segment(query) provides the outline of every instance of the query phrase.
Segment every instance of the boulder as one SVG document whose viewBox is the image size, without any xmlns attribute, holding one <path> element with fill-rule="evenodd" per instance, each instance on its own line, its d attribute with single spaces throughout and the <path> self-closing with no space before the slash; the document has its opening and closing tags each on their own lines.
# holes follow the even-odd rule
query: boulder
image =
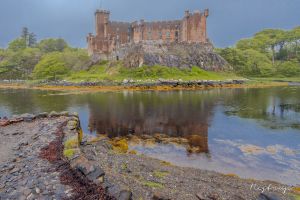
<svg viewBox="0 0 300 200">
<path fill-rule="evenodd" d="M 124 190 L 122 191 L 121 191 L 117 199 L 120 200 L 132 200 L 132 192 L 130 191 Z"/>
<path fill-rule="evenodd" d="M 258 199 L 256 200 L 281 200 L 283 199 L 274 194 L 270 193 L 261 193 L 258 197 Z"/>
<path fill-rule="evenodd" d="M 30 114 L 26 113 L 19 116 L 19 117 L 23 119 L 23 121 L 28 122 L 29 122 L 35 119 L 35 115 Z"/>
</svg>

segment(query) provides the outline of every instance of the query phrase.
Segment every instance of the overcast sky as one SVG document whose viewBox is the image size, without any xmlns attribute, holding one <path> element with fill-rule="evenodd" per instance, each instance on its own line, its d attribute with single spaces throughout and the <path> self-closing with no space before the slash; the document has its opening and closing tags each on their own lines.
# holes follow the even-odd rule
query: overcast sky
<svg viewBox="0 0 300 200">
<path fill-rule="evenodd" d="M 216 46 L 221 47 L 232 45 L 238 40 L 250 36 L 264 28 L 276 28 L 289 29 L 300 25 L 300 0 L 103 0 L 103 8 L 111 10 L 111 20 L 131 21 L 140 19 L 153 20 L 181 19 L 184 14 L 184 10 L 188 9 L 192 11 L 197 9 L 202 10 L 206 8 L 210 8 L 210 15 L 208 19 L 208 34 L 210 38 Z M 0 0 L 0 47 L 5 47 L 9 41 L 19 36 L 22 27 L 26 26 L 37 35 L 39 39 L 50 37 L 61 37 L 65 39 L 72 45 L 78 47 L 86 47 L 85 37 L 90 32 L 94 32 L 94 11 L 100 7 L 100 0 Z"/>
</svg>

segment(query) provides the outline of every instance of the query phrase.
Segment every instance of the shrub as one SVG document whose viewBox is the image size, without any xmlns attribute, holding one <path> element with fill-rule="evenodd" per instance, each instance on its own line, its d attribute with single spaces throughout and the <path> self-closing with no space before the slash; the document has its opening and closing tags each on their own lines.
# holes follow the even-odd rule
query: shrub
<svg viewBox="0 0 300 200">
<path fill-rule="evenodd" d="M 67 75 L 70 71 L 71 70 L 67 68 L 66 64 L 63 59 L 63 55 L 62 53 L 54 52 L 56 53 L 45 54 L 47 55 L 43 56 L 39 63 L 35 66 L 33 73 L 33 77 L 36 79 L 40 79 L 55 80 L 61 79 L 64 75 Z"/>
</svg>

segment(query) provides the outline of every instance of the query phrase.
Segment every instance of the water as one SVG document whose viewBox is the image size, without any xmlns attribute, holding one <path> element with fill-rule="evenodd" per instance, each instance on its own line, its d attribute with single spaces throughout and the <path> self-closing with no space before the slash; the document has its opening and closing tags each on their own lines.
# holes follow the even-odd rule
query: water
<svg viewBox="0 0 300 200">
<path fill-rule="evenodd" d="M 75 111 L 79 113 L 84 132 L 88 134 L 106 134 L 110 137 L 125 136 L 129 137 L 130 148 L 144 154 L 170 162 L 177 165 L 212 170 L 228 174 L 236 174 L 245 178 L 252 178 L 264 180 L 272 180 L 292 185 L 300 184 L 300 87 L 289 87 L 266 88 L 252 89 L 219 89 L 195 91 L 137 92 L 128 91 L 89 93 L 70 93 L 54 91 L 24 90 L 14 90 L 4 89 L 0 90 L 0 116 L 10 116 L 14 114 L 48 112 L 53 110 L 60 111 Z"/>
</svg>

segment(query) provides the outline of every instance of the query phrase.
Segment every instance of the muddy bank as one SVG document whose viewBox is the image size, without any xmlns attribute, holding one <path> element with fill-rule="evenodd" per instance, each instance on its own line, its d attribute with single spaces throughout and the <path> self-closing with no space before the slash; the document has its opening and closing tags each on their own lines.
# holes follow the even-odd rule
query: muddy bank
<svg viewBox="0 0 300 200">
<path fill-rule="evenodd" d="M 107 195 L 100 185 L 95 184 L 88 179 L 78 171 L 73 169 L 63 153 L 64 149 L 63 141 L 64 137 L 64 130 L 71 120 L 77 119 L 77 116 L 66 112 L 60 113 L 51 112 L 50 114 L 44 113 L 37 115 L 26 114 L 7 119 L 6 118 L 0 119 L 0 134 L 1 138 L 0 143 L 0 199 L 3 200 L 21 199 L 19 200 L 32 199 L 114 199 Z"/>
</svg>

